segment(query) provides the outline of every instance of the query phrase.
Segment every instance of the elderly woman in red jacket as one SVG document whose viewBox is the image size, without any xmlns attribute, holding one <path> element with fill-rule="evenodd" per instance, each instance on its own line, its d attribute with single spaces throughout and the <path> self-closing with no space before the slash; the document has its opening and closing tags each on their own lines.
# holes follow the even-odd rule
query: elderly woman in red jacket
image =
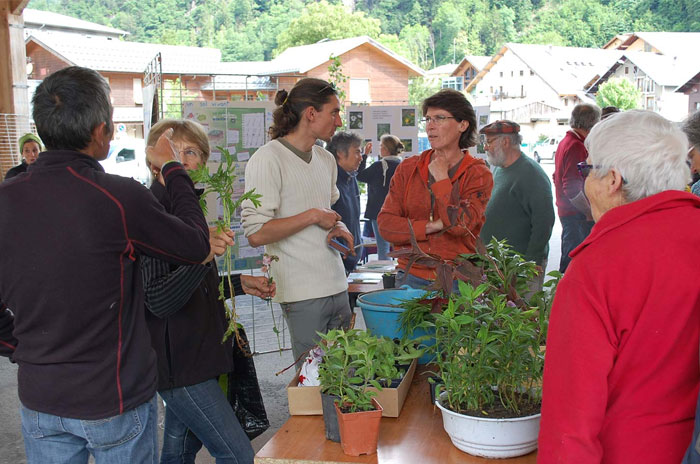
<svg viewBox="0 0 700 464">
<path fill-rule="evenodd" d="M 691 438 L 700 374 L 698 367 L 698 348 L 700 325 L 700 234 L 700 199 L 683 191 L 691 176 L 686 164 L 688 145 L 685 135 L 670 122 L 653 112 L 628 110 L 595 125 L 585 143 L 589 154 L 586 162 L 579 164 L 595 225 L 583 243 L 572 252 L 572 262 L 559 285 L 551 313 L 545 363 L 538 462 L 625 462 L 664 463 L 680 462 Z"/>
<path fill-rule="evenodd" d="M 475 111 L 463 93 L 450 89 L 444 89 L 424 100 L 422 107 L 426 130 L 431 147 L 419 156 L 407 158 L 398 166 L 392 179 L 389 191 L 377 220 L 381 236 L 393 244 L 395 249 L 411 247 L 409 223 L 412 227 L 418 244 L 424 252 L 438 255 L 446 260 L 453 260 L 458 254 L 475 252 L 475 243 L 485 220 L 484 212 L 491 194 L 493 180 L 490 172 L 484 161 L 474 158 L 467 152 L 468 148 L 475 145 L 477 129 Z M 435 279 L 435 269 L 415 263 L 408 271 L 406 258 L 399 258 L 397 280 L 416 288 L 426 287 Z"/>
</svg>

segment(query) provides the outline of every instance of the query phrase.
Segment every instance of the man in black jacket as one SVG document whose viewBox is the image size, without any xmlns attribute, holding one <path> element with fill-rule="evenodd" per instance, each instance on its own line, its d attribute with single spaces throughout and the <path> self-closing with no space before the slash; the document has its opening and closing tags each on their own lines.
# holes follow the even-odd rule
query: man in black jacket
<svg viewBox="0 0 700 464">
<path fill-rule="evenodd" d="M 109 86 L 98 73 L 84 68 L 68 67 L 49 76 L 37 89 L 33 101 L 33 114 L 37 129 L 47 148 L 28 171 L 0 185 L 0 298 L 13 312 L 0 311 L 0 355 L 8 356 L 19 365 L 18 383 L 25 447 L 29 463 L 86 461 L 91 453 L 98 462 L 156 462 L 157 454 L 156 363 L 144 317 L 142 279 L 138 263 L 141 252 L 178 264 L 191 264 L 203 262 L 210 252 L 207 226 L 190 179 L 170 147 L 166 133 L 148 154 L 151 164 L 161 169 L 173 208 L 170 216 L 147 189 L 131 179 L 107 175 L 98 162 L 107 156 L 113 131 Z"/>
</svg>

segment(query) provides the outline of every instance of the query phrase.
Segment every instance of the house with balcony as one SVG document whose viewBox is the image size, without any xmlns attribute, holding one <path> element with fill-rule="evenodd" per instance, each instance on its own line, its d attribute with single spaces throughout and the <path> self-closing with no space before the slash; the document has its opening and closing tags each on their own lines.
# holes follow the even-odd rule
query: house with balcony
<svg viewBox="0 0 700 464">
<path fill-rule="evenodd" d="M 688 115 L 700 111 L 700 66 L 698 66 L 698 72 L 676 89 L 676 92 L 685 94 L 688 98 Z"/>
<path fill-rule="evenodd" d="M 637 107 L 656 112 L 672 121 L 681 121 L 687 116 L 689 108 L 689 96 L 681 92 L 677 92 L 678 88 L 687 83 L 698 71 L 698 66 L 694 60 L 686 56 L 663 55 L 652 52 L 636 51 L 625 51 L 621 57 L 602 76 L 591 83 L 588 90 L 589 94 L 595 95 L 602 84 L 612 78 L 628 79 L 641 94 Z"/>
<path fill-rule="evenodd" d="M 492 58 L 489 56 L 476 56 L 470 55 L 464 57 L 453 69 L 449 77 L 443 78 L 443 83 L 442 88 L 453 88 L 457 90 L 463 90 L 477 75 Z"/>
<path fill-rule="evenodd" d="M 585 85 L 593 79 L 603 74 L 621 55 L 620 51 L 573 47 L 508 43 L 486 63 L 465 88 L 477 106 L 490 105 L 491 120 L 510 119 L 519 123 L 525 140 L 534 140 L 541 134 L 555 136 L 564 130 L 574 106 L 579 103 L 595 101 L 585 91 Z"/>
</svg>

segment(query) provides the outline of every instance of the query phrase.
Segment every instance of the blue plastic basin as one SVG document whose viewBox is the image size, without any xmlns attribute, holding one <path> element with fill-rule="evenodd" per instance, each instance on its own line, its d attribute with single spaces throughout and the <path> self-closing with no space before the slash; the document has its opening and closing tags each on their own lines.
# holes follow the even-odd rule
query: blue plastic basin
<svg viewBox="0 0 700 464">
<path fill-rule="evenodd" d="M 404 310 L 400 305 L 405 301 L 419 297 L 426 293 L 424 289 L 414 289 L 406 286 L 396 289 L 387 289 L 361 294 L 357 301 L 362 310 L 363 316 L 367 329 L 372 335 L 392 338 L 401 338 L 405 335 L 400 328 L 399 317 Z M 408 334 L 408 339 L 414 339 L 428 334 L 424 329 L 418 328 L 412 334 Z M 427 354 L 419 358 L 419 364 L 426 364 L 432 360 L 433 354 Z M 421 342 L 426 346 L 434 345 L 434 339 Z"/>
</svg>

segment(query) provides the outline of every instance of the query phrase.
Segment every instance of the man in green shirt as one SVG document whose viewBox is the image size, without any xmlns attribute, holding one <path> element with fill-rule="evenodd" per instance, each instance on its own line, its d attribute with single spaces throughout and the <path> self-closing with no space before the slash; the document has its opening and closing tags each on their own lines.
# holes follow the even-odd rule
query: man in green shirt
<svg viewBox="0 0 700 464">
<path fill-rule="evenodd" d="M 481 239 L 487 244 L 493 236 L 500 240 L 504 240 L 527 260 L 534 261 L 541 268 L 541 272 L 531 287 L 533 291 L 541 290 L 543 282 L 549 248 L 548 244 L 555 219 L 550 180 L 538 163 L 522 154 L 520 150 L 521 138 L 519 125 L 513 121 L 501 120 L 483 127 L 480 132 L 484 138 L 488 161 L 493 167 L 494 188 L 485 212 L 486 221 L 481 232 Z"/>
</svg>

